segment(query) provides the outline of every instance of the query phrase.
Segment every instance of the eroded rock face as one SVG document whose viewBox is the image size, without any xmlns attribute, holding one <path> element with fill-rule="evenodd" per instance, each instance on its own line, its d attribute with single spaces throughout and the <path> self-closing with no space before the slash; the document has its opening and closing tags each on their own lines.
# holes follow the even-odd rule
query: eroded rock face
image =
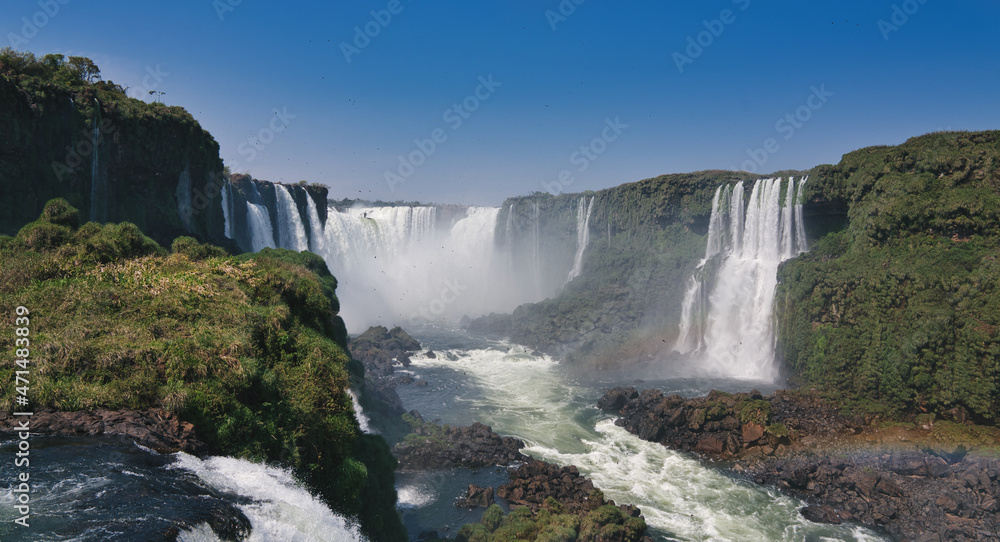
<svg viewBox="0 0 1000 542">
<path fill-rule="evenodd" d="M 381 326 L 374 326 L 359 336 L 351 340 L 349 346 L 352 357 L 362 363 L 365 369 L 365 391 L 370 397 L 377 412 L 386 418 L 395 418 L 406 412 L 396 390 L 397 385 L 412 382 L 412 376 L 395 374 L 395 365 L 399 364 L 405 367 L 410 364 L 410 354 L 421 349 L 421 344 L 397 326 L 391 330 Z"/>
<path fill-rule="evenodd" d="M 141 411 L 117 411 L 103 410 L 64 412 L 48 409 L 36 412 L 30 419 L 31 432 L 46 435 L 71 436 L 117 436 L 125 438 L 162 453 L 181 451 L 194 454 L 205 452 L 207 446 L 197 438 L 193 424 L 181 420 L 174 414 L 158 408 Z M 0 432 L 15 432 L 19 421 L 23 420 L 8 413 L 0 415 Z"/>
</svg>

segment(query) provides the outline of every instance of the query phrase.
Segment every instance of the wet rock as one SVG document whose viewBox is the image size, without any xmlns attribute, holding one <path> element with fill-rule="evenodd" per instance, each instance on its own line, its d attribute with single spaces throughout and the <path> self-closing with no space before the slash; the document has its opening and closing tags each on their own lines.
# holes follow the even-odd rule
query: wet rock
<svg viewBox="0 0 1000 542">
<path fill-rule="evenodd" d="M 466 496 L 456 501 L 455 506 L 463 508 L 475 508 L 480 507 L 485 508 L 494 503 L 494 487 L 488 487 L 484 488 L 474 484 L 470 484 Z"/>
<path fill-rule="evenodd" d="M 497 465 L 504 466 L 529 459 L 519 451 L 524 447 L 523 441 L 510 437 L 503 437 L 493 432 L 489 426 L 477 422 L 469 426 L 447 426 L 443 427 L 432 424 L 423 424 L 416 429 L 411 437 L 395 446 L 393 452 L 403 469 L 427 469 L 461 467 L 474 468 Z"/>
<path fill-rule="evenodd" d="M 117 411 L 103 410 L 64 412 L 47 409 L 35 412 L 31 420 L 31 431 L 38 434 L 68 436 L 118 436 L 163 453 L 171 453 L 179 451 L 196 454 L 207 451 L 207 446 L 197 438 L 193 424 L 181 420 L 177 415 L 158 408 L 141 411 L 121 410 Z M 15 432 L 17 421 L 10 413 L 0 414 L 0 432 Z"/>
</svg>

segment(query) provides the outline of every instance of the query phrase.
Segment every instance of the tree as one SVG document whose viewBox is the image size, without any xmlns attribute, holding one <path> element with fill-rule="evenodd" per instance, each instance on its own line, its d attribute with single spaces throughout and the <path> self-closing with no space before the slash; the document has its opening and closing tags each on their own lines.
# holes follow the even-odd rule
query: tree
<svg viewBox="0 0 1000 542">
<path fill-rule="evenodd" d="M 68 64 L 72 70 L 76 72 L 80 78 L 89 83 L 93 83 L 101 79 L 99 67 L 90 59 L 85 57 L 70 56 L 68 60 Z"/>
</svg>

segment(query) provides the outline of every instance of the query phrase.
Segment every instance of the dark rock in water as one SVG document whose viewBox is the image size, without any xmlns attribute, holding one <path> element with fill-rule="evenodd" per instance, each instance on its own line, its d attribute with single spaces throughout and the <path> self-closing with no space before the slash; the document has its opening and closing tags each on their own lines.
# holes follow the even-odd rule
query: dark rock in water
<svg viewBox="0 0 1000 542">
<path fill-rule="evenodd" d="M 437 359 L 437 355 L 432 350 L 428 350 L 425 355 L 426 355 L 427 358 L 432 359 Z"/>
<path fill-rule="evenodd" d="M 476 508 L 478 507 L 485 508 L 494 503 L 494 487 L 488 487 L 484 488 L 474 484 L 470 484 L 466 496 L 456 501 L 455 506 L 463 508 Z"/>
<path fill-rule="evenodd" d="M 633 388 L 614 388 L 605 394 L 599 401 L 597 405 L 599 409 L 606 411 L 619 412 L 623 409 L 627 402 L 638 397 L 638 392 Z"/>
<path fill-rule="evenodd" d="M 141 411 L 122 410 L 118 411 L 102 410 L 65 412 L 48 409 L 35 412 L 31 420 L 31 432 L 47 435 L 72 436 L 118 436 L 162 453 L 170 453 L 180 451 L 196 454 L 206 451 L 207 446 L 197 438 L 193 424 L 181 421 L 177 415 L 158 408 Z M 11 413 L 0 414 L 0 432 L 16 432 L 17 421 Z"/>
<path fill-rule="evenodd" d="M 507 500 L 512 506 L 525 506 L 535 512 L 543 508 L 547 498 L 552 497 L 560 503 L 567 514 L 584 514 L 605 505 L 617 506 L 623 513 L 625 517 L 639 517 L 642 513 L 637 507 L 630 505 L 616 505 L 614 501 L 605 499 L 602 491 L 594 487 L 593 482 L 581 475 L 575 466 L 562 467 L 541 461 L 531 460 L 510 473 L 511 481 L 498 487 L 497 496 Z"/>
<path fill-rule="evenodd" d="M 830 506 L 824 505 L 805 506 L 801 511 L 802 516 L 807 520 L 819 523 L 832 524 L 839 524 L 845 521 L 849 521 L 851 517 L 849 514 L 843 513 Z"/>
<path fill-rule="evenodd" d="M 427 381 L 422 379 L 420 380 L 416 380 L 413 385 L 420 387 L 424 387 L 428 385 Z"/>
<path fill-rule="evenodd" d="M 507 466 L 515 462 L 522 462 L 529 459 L 519 451 L 525 444 L 518 439 L 498 435 L 488 426 L 477 422 L 470 426 L 439 426 L 422 422 L 407 439 L 395 446 L 393 452 L 397 458 L 402 469 L 427 469 L 461 467 L 474 468 L 497 465 Z"/>
<path fill-rule="evenodd" d="M 236 542 L 244 540 L 250 534 L 252 526 L 250 521 L 244 514 L 235 504 L 227 503 L 220 503 L 211 507 L 208 511 L 209 517 L 207 521 L 213 532 L 223 541 L 230 542 L 228 541 Z"/>
<path fill-rule="evenodd" d="M 406 412 L 396 390 L 397 385 L 413 382 L 412 375 L 395 375 L 395 364 L 400 364 L 405 367 L 410 364 L 409 354 L 421 350 L 421 345 L 398 326 L 390 330 L 382 326 L 374 326 L 350 341 L 349 349 L 353 358 L 361 362 L 365 370 L 365 384 L 362 396 L 366 403 L 370 401 L 371 408 L 375 413 L 385 418 L 394 419 Z"/>
</svg>

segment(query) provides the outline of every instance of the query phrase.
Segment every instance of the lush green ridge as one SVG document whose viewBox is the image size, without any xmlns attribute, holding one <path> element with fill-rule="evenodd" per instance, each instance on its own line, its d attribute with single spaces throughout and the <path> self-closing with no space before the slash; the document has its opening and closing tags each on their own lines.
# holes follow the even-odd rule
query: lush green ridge
<svg viewBox="0 0 1000 542">
<path fill-rule="evenodd" d="M 810 201 L 848 207 L 849 225 L 820 239 L 808 253 L 781 266 L 776 303 L 781 353 L 788 369 L 804 381 L 866 412 L 908 417 L 923 413 L 996 424 L 1000 410 L 1000 241 L 1000 131 L 973 133 L 936 133 L 914 138 L 897 147 L 871 147 L 847 154 L 838 165 L 816 167 L 807 186 Z"/>
<path fill-rule="evenodd" d="M 337 284 L 320 258 L 311 254 L 272 250 L 237 258 L 187 237 L 178 238 L 167 252 L 132 224 L 102 225 L 90 222 L 79 226 L 79 213 L 64 200 L 54 200 L 45 207 L 42 218 L 22 228 L 16 238 L 0 237 L 0 305 L 10 308 L 21 304 L 31 310 L 31 403 L 33 408 L 54 407 L 63 410 L 165 408 L 194 423 L 199 437 L 216 453 L 286 464 L 328 500 L 335 510 L 359 517 L 365 530 L 378 540 L 406 539 L 395 509 L 394 460 L 383 438 L 360 433 L 346 389 L 351 372 L 360 379 L 362 369 L 345 352 L 346 334 L 334 292 Z M 0 394 L 0 409 L 11 412 L 16 390 L 6 386 Z M 0 349 L 11 352 L 15 345 L 12 334 L 0 335 Z M 13 383 L 15 365 L 0 366 L 0 378 Z"/>
<path fill-rule="evenodd" d="M 169 244 L 176 236 L 191 235 L 225 245 L 219 190 L 223 168 L 217 143 L 186 110 L 180 107 L 144 102 L 127 96 L 125 88 L 100 78 L 99 69 L 87 58 L 52 55 L 37 58 L 32 54 L 3 49 L 0 53 L 0 135 L 0 187 L 7 196 L 0 201 L 0 234 L 14 235 L 22 225 L 36 219 L 46 201 L 60 196 L 82 211 L 87 219 L 105 222 L 131 221 L 161 244 Z M 181 218 L 179 195 L 190 200 L 192 207 L 188 220 Z M 184 172 L 190 176 L 190 185 L 180 183 Z M 96 126 L 97 150 L 93 150 Z"/>
</svg>

